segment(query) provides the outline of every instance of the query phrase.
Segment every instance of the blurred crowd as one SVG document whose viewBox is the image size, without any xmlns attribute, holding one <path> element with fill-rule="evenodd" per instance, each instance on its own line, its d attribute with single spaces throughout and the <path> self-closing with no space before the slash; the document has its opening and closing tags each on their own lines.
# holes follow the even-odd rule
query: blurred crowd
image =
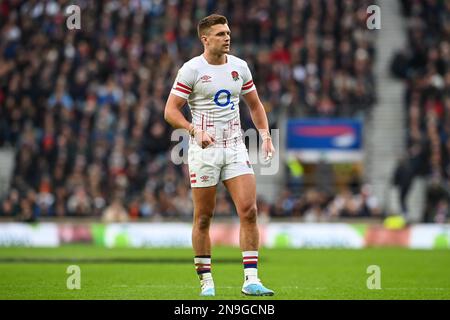
<svg viewBox="0 0 450 320">
<path fill-rule="evenodd" d="M 270 208 L 269 215 L 273 217 L 296 217 L 301 218 L 306 222 L 326 222 L 335 221 L 341 218 L 380 218 L 384 215 L 378 199 L 374 196 L 370 185 L 363 185 L 360 189 L 354 190 L 351 188 L 344 188 L 343 190 L 331 193 L 312 187 L 306 189 L 301 194 L 297 195 L 287 188 L 283 192 L 279 199 L 276 201 L 275 205 Z M 258 209 L 261 211 L 261 204 Z"/>
<path fill-rule="evenodd" d="M 415 176 L 425 176 L 427 181 L 426 206 L 424 214 L 424 222 L 442 222 L 446 217 L 450 217 L 449 211 L 450 189 L 450 2 L 441 0 L 430 0 L 412 1 L 402 0 L 402 9 L 407 21 L 408 45 L 394 56 L 391 68 L 394 75 L 406 80 L 405 102 L 407 121 L 407 152 L 399 161 L 393 177 L 393 183 L 399 187 L 403 215 L 408 215 L 406 200 Z"/>
<path fill-rule="evenodd" d="M 202 48 L 196 34 L 196 21 L 213 12 L 224 14 L 229 20 L 232 36 L 232 52 L 249 63 L 259 94 L 268 114 L 270 125 L 275 128 L 281 110 L 288 110 L 290 116 L 356 116 L 366 113 L 375 100 L 375 87 L 372 69 L 375 51 L 366 23 L 368 0 L 282 1 L 257 0 L 237 1 L 203 0 L 144 0 L 76 1 L 81 10 L 81 30 L 67 30 L 65 9 L 72 2 L 64 0 L 12 0 L 0 2 L 0 146 L 13 146 L 17 153 L 10 189 L 1 201 L 0 215 L 11 216 L 27 221 L 49 216 L 103 216 L 106 221 L 122 221 L 144 217 L 192 216 L 192 210 L 187 166 L 176 166 L 170 160 L 170 128 L 163 118 L 165 102 L 179 67 L 192 57 L 201 54 Z M 353 202 L 362 203 L 361 197 L 352 201 L 345 192 L 330 203 L 311 189 L 300 198 L 291 200 L 283 191 L 276 203 L 259 202 L 261 210 L 272 215 L 297 215 L 309 202 L 310 213 L 327 203 L 331 215 L 354 215 Z M 229 215 L 234 209 L 228 197 L 222 189 L 218 194 L 216 215 Z M 249 113 L 242 107 L 243 127 L 251 127 Z M 442 48 L 437 48 L 436 56 L 440 56 Z"/>
</svg>

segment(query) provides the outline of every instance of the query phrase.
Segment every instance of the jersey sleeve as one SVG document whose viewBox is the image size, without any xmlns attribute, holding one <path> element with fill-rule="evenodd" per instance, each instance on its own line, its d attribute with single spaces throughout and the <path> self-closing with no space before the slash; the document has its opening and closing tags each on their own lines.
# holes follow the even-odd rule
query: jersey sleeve
<svg viewBox="0 0 450 320">
<path fill-rule="evenodd" d="M 247 64 L 245 64 L 245 65 L 242 76 L 243 80 L 243 84 L 241 90 L 241 94 L 244 95 L 256 89 L 255 85 L 254 85 L 252 77 L 251 72 Z"/>
<path fill-rule="evenodd" d="M 187 100 L 193 89 L 195 81 L 195 72 L 185 65 L 179 70 L 171 91 L 171 93 L 176 95 Z"/>
</svg>

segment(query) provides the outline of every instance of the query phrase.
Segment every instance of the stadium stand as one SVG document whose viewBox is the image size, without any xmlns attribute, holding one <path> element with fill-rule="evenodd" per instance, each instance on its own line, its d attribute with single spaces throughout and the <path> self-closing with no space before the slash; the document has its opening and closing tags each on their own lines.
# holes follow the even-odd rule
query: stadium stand
<svg viewBox="0 0 450 320">
<path fill-rule="evenodd" d="M 449 214 L 450 191 L 449 187 L 450 169 L 450 20 L 450 3 L 446 1 L 406 1 L 401 1 L 404 15 L 407 19 L 408 44 L 406 48 L 396 54 L 392 61 L 391 72 L 396 76 L 405 80 L 405 105 L 407 116 L 407 152 L 399 162 L 393 177 L 393 183 L 399 187 L 401 194 L 402 210 L 407 213 L 406 200 L 413 178 L 421 175 L 427 178 L 426 205 L 423 217 L 423 222 L 443 222 Z"/>
<path fill-rule="evenodd" d="M 347 116 L 351 117 L 369 113 L 377 97 L 372 67 L 375 57 L 375 48 L 365 33 L 366 9 L 371 1 L 305 1 L 301 0 L 287 1 L 249 0 L 244 2 L 210 1 L 78 1 L 82 11 L 82 29 L 67 31 L 63 9 L 69 1 L 3 1 L 0 6 L 0 146 L 13 146 L 16 151 L 15 169 L 9 191 L 1 201 L 0 215 L 24 221 L 33 221 L 42 217 L 103 217 L 108 221 L 123 221 L 141 218 L 188 217 L 192 215 L 187 166 L 176 166 L 169 160 L 171 129 L 163 119 L 165 101 L 177 70 L 184 61 L 203 52 L 196 35 L 196 20 L 212 12 L 222 13 L 230 19 L 233 53 L 249 62 L 259 93 L 267 111 L 271 127 L 276 127 L 280 111 L 287 109 L 290 117 L 318 116 L 323 117 Z M 354 186 L 337 194 L 313 188 L 304 188 L 300 196 L 286 188 L 275 203 L 259 202 L 260 214 L 276 216 L 301 216 L 308 220 L 346 216 L 368 216 L 380 214 L 376 199 L 370 196 L 370 188 L 356 181 Z M 216 216 L 232 215 L 234 209 L 227 195 L 222 191 L 218 194 Z M 430 109 L 445 110 L 433 94 L 427 100 Z M 429 58 L 439 57 L 448 49 L 445 45 L 435 49 Z M 242 107 L 243 127 L 250 127 L 249 114 Z M 428 79 L 436 78 L 438 69 L 428 71 Z M 449 85 L 450 77 L 448 72 L 445 81 Z M 417 89 L 410 95 L 417 98 Z M 427 45 L 419 39 L 418 45 Z"/>
</svg>

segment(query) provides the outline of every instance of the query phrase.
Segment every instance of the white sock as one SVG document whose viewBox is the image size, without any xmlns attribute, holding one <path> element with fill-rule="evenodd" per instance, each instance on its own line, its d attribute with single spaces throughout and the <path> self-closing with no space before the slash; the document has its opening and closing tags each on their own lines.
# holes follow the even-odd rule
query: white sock
<svg viewBox="0 0 450 320">
<path fill-rule="evenodd" d="M 244 251 L 243 253 L 242 251 L 244 270 L 244 280 L 247 282 L 253 282 L 258 280 L 257 268 L 258 258 L 258 251 Z"/>
<path fill-rule="evenodd" d="M 209 257 L 202 256 L 200 257 L 195 257 L 194 260 L 195 266 L 197 273 L 202 285 L 208 282 L 213 285 L 213 280 L 211 270 L 211 258 Z"/>
</svg>

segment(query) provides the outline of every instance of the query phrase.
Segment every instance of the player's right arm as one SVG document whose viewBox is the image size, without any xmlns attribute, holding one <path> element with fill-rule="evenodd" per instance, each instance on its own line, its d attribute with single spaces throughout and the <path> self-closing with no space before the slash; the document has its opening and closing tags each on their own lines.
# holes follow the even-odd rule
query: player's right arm
<svg viewBox="0 0 450 320">
<path fill-rule="evenodd" d="M 196 73 L 193 69 L 184 64 L 182 68 L 178 72 L 177 77 L 168 98 L 164 112 L 164 119 L 173 127 L 177 129 L 186 129 L 193 138 L 194 136 L 196 143 L 204 149 L 214 143 L 214 138 L 204 131 L 196 127 L 186 119 L 181 111 L 186 102 L 194 89 Z"/>
<path fill-rule="evenodd" d="M 171 93 L 168 98 L 165 108 L 164 117 L 167 122 L 173 127 L 177 129 L 180 128 L 185 129 L 190 132 L 193 126 L 184 116 L 181 111 L 181 110 L 186 103 L 186 99 L 183 98 Z"/>
<path fill-rule="evenodd" d="M 171 92 L 168 99 L 165 107 L 164 118 L 172 127 L 186 129 L 190 135 L 194 137 L 198 145 L 205 148 L 213 144 L 215 140 L 205 131 L 195 128 L 195 126 L 186 119 L 182 113 L 181 110 L 186 103 L 186 99 L 172 93 Z"/>
<path fill-rule="evenodd" d="M 188 130 L 189 134 L 194 137 L 199 146 L 206 148 L 214 142 L 214 138 L 209 136 L 205 131 L 197 128 L 185 118 L 181 111 L 186 102 L 193 90 L 195 79 L 195 72 L 185 65 L 179 70 L 174 84 L 170 93 L 165 107 L 164 116 L 165 120 L 173 127 L 177 129 L 182 128 Z"/>
</svg>

